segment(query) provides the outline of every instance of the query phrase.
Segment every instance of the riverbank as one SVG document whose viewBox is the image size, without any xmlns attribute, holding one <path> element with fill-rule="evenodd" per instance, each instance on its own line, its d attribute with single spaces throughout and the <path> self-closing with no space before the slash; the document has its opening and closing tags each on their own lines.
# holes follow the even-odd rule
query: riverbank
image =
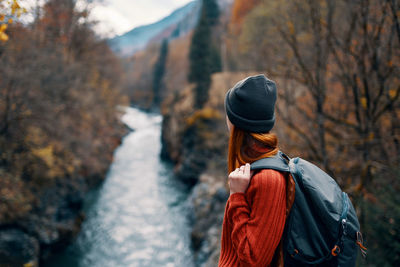
<svg viewBox="0 0 400 267">
<path fill-rule="evenodd" d="M 93 147 L 89 146 L 86 155 L 90 155 L 90 162 L 84 162 L 84 157 L 79 160 L 75 159 L 75 169 L 71 172 L 59 170 L 54 176 L 49 177 L 48 173 L 36 173 L 28 177 L 28 172 L 18 175 L 8 172 L 0 166 L 0 172 L 2 187 L 0 188 L 2 201 L 0 207 L 0 266 L 23 266 L 27 264 L 31 266 L 38 266 L 54 254 L 68 246 L 81 229 L 81 224 L 85 219 L 85 215 L 82 211 L 84 198 L 89 191 L 102 183 L 106 175 L 109 166 L 113 159 L 113 151 L 120 143 L 127 130 L 122 124 L 113 122 L 113 131 L 100 135 L 107 144 L 101 148 L 97 146 Z M 61 162 L 65 158 L 57 154 L 57 151 L 51 151 L 46 154 L 47 150 L 40 154 L 50 164 L 58 166 L 67 166 L 68 162 Z M 30 164 L 31 168 L 45 168 L 45 166 Z M 95 150 L 100 150 L 101 154 L 94 156 Z M 97 137 L 92 141 L 97 143 Z M 96 168 L 86 169 L 92 166 Z M 65 173 L 64 177 L 60 176 Z"/>
</svg>

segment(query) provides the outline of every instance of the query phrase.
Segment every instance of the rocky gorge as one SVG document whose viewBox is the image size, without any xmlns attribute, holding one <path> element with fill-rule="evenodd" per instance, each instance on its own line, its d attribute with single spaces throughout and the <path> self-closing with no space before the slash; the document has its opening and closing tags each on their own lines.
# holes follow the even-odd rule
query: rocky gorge
<svg viewBox="0 0 400 267">
<path fill-rule="evenodd" d="M 209 100 L 203 109 L 194 111 L 193 106 L 193 91 L 190 85 L 178 94 L 166 100 L 162 109 L 163 120 L 162 125 L 162 146 L 161 157 L 174 163 L 174 171 L 177 178 L 192 187 L 188 200 L 191 207 L 191 212 L 188 219 L 191 225 L 191 241 L 195 261 L 198 266 L 215 266 L 218 261 L 222 220 L 226 201 L 229 195 L 226 184 L 226 160 L 228 133 L 226 128 L 223 101 L 225 92 L 238 80 L 245 77 L 248 73 L 220 73 L 214 75 Z M 114 145 L 107 150 L 108 163 L 105 162 L 102 172 L 88 176 L 80 175 L 66 179 L 58 179 L 34 192 L 32 208 L 28 213 L 8 221 L 0 226 L 0 266 L 37 266 L 51 256 L 67 247 L 80 231 L 82 223 L 85 219 L 85 215 L 81 210 L 86 193 L 101 184 L 112 158 L 112 152 L 120 142 L 121 138 L 126 131 L 118 125 L 120 139 L 115 139 Z"/>
</svg>

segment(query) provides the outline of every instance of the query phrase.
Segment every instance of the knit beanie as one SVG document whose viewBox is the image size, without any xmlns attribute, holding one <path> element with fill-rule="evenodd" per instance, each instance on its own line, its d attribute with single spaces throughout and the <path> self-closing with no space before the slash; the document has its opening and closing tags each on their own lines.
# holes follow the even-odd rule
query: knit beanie
<svg viewBox="0 0 400 267">
<path fill-rule="evenodd" d="M 275 121 L 274 109 L 277 96 L 277 91 L 275 82 L 269 80 L 266 76 L 261 74 L 262 75 L 251 76 L 239 82 L 225 94 L 225 109 L 228 117 L 232 124 L 237 127 L 249 132 L 262 133 L 268 132 L 273 128 Z"/>
</svg>

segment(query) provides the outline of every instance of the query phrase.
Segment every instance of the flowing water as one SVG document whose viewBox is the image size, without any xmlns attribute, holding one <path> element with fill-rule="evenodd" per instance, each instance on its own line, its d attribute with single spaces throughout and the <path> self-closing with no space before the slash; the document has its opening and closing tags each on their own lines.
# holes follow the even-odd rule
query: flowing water
<svg viewBox="0 0 400 267">
<path fill-rule="evenodd" d="M 136 266 L 140 267 L 153 266 L 176 266 L 189 267 L 194 266 L 190 248 L 189 228 L 187 218 L 188 207 L 186 205 L 187 193 L 183 185 L 173 178 L 171 166 L 161 161 L 159 157 L 161 146 L 160 138 L 161 128 L 161 116 L 142 112 L 133 108 L 127 108 L 126 113 L 122 118 L 123 122 L 135 130 L 123 138 L 121 146 L 116 149 L 113 162 L 106 179 L 100 188 L 90 193 L 85 202 L 85 212 L 87 216 L 84 222 L 80 233 L 75 242 L 62 253 L 44 265 L 49 266 Z"/>
</svg>

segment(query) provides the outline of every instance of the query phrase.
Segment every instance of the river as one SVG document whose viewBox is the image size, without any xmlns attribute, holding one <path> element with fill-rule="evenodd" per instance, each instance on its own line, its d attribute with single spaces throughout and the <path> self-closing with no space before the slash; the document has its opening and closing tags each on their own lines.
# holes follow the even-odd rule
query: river
<svg viewBox="0 0 400 267">
<path fill-rule="evenodd" d="M 45 264 L 45 266 L 69 267 L 74 266 L 136 266 L 140 267 L 155 266 L 178 266 L 189 267 L 194 266 L 190 245 L 187 198 L 188 193 L 185 187 L 173 177 L 172 167 L 159 158 L 161 144 L 160 137 L 162 116 L 146 113 L 134 108 L 127 108 L 122 120 L 127 125 L 134 130 L 122 139 L 122 144 L 115 150 L 114 159 L 106 178 L 101 187 L 89 193 L 85 201 L 84 208 L 86 217 L 79 235 L 71 246 Z"/>
</svg>

